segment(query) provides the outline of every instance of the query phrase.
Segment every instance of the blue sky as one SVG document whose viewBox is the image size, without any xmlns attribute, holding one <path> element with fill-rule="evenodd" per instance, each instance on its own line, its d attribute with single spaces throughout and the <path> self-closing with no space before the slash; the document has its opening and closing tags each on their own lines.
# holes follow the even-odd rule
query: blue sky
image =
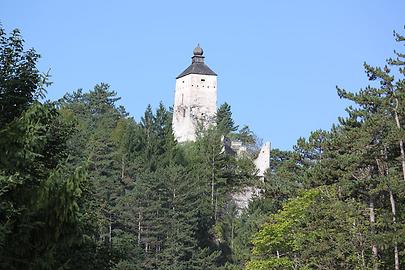
<svg viewBox="0 0 405 270">
<path fill-rule="evenodd" d="M 156 107 L 161 100 L 167 106 L 172 106 L 174 96 L 175 77 L 190 64 L 193 49 L 199 42 L 204 50 L 207 64 L 218 74 L 218 92 L 219 104 L 226 101 L 231 105 L 235 121 L 240 125 L 247 124 L 262 138 L 272 142 L 273 147 L 290 150 L 300 136 L 308 136 L 311 131 L 318 129 L 329 129 L 339 116 L 345 115 L 344 108 L 349 104 L 336 96 L 336 85 L 354 91 L 368 84 L 362 65 L 365 61 L 373 65 L 382 65 L 397 47 L 392 36 L 393 29 L 404 33 L 405 15 L 405 1 L 400 0 L 384 1 L 379 0 L 283 1 L 210 1 L 83 1 L 33 1 L 1 0 L 0 5 L 0 21 L 7 31 L 20 27 L 27 47 L 34 47 L 42 56 L 39 67 L 43 71 L 51 70 L 53 84 L 48 90 L 48 99 L 58 99 L 67 92 L 82 88 L 86 91 L 102 81 L 108 83 L 123 98 L 120 102 L 135 119 L 139 120 L 148 103 Z"/>
</svg>

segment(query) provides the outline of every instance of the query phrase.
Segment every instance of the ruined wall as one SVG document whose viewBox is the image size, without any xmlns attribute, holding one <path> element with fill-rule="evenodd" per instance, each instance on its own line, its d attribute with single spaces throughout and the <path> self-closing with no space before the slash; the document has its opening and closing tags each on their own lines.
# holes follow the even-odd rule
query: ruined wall
<svg viewBox="0 0 405 270">
<path fill-rule="evenodd" d="M 260 197 L 262 190 L 254 187 L 246 187 L 241 191 L 237 193 L 232 194 L 232 198 L 236 205 L 239 213 L 240 214 L 242 210 L 248 208 L 250 202 L 256 197 Z M 253 161 L 258 171 L 257 176 L 264 182 L 264 175 L 266 171 L 270 168 L 270 155 L 271 147 L 270 142 L 266 142 L 261 148 L 257 158 Z"/>
<path fill-rule="evenodd" d="M 264 178 L 264 174 L 267 169 L 270 168 L 270 155 L 271 147 L 270 142 L 266 142 L 262 147 L 257 158 L 254 161 L 254 163 L 256 167 L 258 170 L 258 176 Z"/>
</svg>

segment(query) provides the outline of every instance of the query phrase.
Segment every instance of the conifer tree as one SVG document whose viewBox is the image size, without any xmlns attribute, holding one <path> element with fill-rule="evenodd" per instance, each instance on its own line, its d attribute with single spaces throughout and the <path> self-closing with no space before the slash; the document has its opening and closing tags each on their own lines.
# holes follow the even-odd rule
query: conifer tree
<svg viewBox="0 0 405 270">
<path fill-rule="evenodd" d="M 220 106 L 217 111 L 216 117 L 216 121 L 218 128 L 224 135 L 228 135 L 231 132 L 235 132 L 238 128 L 238 126 L 235 126 L 235 124 L 232 118 L 232 114 L 230 105 L 226 102 Z"/>
<path fill-rule="evenodd" d="M 15 28 L 8 37 L 5 30 L 0 24 L 0 127 L 4 127 L 4 125 L 10 122 L 16 117 L 21 115 L 34 102 L 40 97 L 44 97 L 45 87 L 49 85 L 48 76 L 40 73 L 36 66 L 40 56 L 34 49 L 24 50 L 24 41 L 19 30 Z"/>
<path fill-rule="evenodd" d="M 24 42 L 20 35 L 18 30 L 14 30 L 10 37 L 6 36 L 4 29 L 0 28 L 0 169 L 0 269 L 54 269 L 66 264 L 67 260 L 59 260 L 59 253 L 69 249 L 75 242 L 80 241 L 77 237 L 80 225 L 78 204 L 82 191 L 82 184 L 85 179 L 85 174 L 79 166 L 75 167 L 68 166 L 66 162 L 70 153 L 67 149 L 67 142 L 75 129 L 74 123 L 64 120 L 53 103 L 41 103 L 38 98 L 43 95 L 44 79 L 36 67 L 39 56 L 34 50 L 24 51 Z"/>
</svg>

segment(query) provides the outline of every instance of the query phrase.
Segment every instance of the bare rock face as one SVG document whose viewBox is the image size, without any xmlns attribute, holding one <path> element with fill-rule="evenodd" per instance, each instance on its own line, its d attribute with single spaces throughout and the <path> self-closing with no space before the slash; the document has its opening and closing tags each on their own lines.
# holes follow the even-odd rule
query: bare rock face
<svg viewBox="0 0 405 270">
<path fill-rule="evenodd" d="M 255 198 L 260 196 L 261 190 L 257 188 L 251 187 L 246 187 L 241 191 L 237 193 L 232 194 L 232 199 L 234 202 L 238 210 L 239 215 L 243 209 L 247 209 L 249 205 L 250 202 Z"/>
</svg>

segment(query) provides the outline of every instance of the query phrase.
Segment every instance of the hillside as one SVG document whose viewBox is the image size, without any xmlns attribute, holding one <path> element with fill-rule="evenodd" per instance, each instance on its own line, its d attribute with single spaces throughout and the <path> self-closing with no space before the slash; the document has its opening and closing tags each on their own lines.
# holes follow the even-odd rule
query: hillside
<svg viewBox="0 0 405 270">
<path fill-rule="evenodd" d="M 41 73 L 37 66 L 40 55 L 33 49 L 27 50 L 18 29 L 8 33 L 0 27 L 0 269 L 153 269 L 171 270 L 208 269 L 399 269 L 405 258 L 405 154 L 404 150 L 405 98 L 405 54 L 397 51 L 384 67 L 363 65 L 371 85 L 354 92 L 337 88 L 339 98 L 352 102 L 346 113 L 331 130 L 316 130 L 307 138 L 299 138 L 292 151 L 271 150 L 270 167 L 261 178 L 253 161 L 260 146 L 260 140 L 248 126 L 238 126 L 232 118 L 231 106 L 225 103 L 215 113 L 214 124 L 196 131 L 195 141 L 178 143 L 172 129 L 173 112 L 162 104 L 155 109 L 148 105 L 143 116 L 138 122 L 117 104 L 120 98 L 108 84 L 102 82 L 86 92 L 81 89 L 68 93 L 58 101 L 44 101 L 50 75 Z M 252 186 L 260 191 L 245 210 L 238 209 L 232 195 Z M 224 150 L 224 137 L 239 141 L 251 150 L 245 155 L 233 155 Z M 395 40 L 404 46 L 405 37 L 395 32 Z"/>
</svg>

